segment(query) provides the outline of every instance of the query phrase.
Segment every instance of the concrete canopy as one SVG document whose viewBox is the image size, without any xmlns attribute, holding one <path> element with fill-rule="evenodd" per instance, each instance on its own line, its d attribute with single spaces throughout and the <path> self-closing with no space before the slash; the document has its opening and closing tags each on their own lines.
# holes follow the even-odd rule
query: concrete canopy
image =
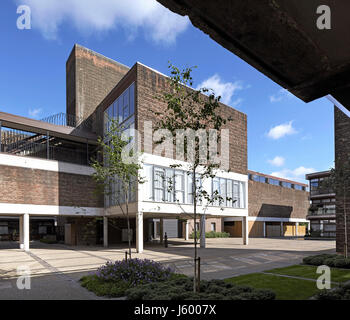
<svg viewBox="0 0 350 320">
<path fill-rule="evenodd" d="M 350 68 L 350 43 L 347 39 L 350 31 L 350 20 L 347 16 L 350 12 L 350 1 L 318 0 L 309 0 L 305 1 L 297 0 L 220 0 L 216 1 L 194 0 L 157 0 L 162 4 L 176 13 L 189 16 L 192 23 L 221 45 L 232 52 L 295 95 L 306 102 L 331 94 L 341 102 L 349 84 Z M 317 8 L 322 5 L 328 5 L 331 10 L 331 29 L 320 30 L 317 26 L 317 19 L 321 16 L 317 12 Z"/>
</svg>

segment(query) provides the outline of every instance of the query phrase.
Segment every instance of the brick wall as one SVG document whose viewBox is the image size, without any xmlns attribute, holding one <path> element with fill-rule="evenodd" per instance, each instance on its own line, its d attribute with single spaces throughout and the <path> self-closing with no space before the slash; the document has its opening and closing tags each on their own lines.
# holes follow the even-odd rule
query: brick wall
<svg viewBox="0 0 350 320">
<path fill-rule="evenodd" d="M 137 64 L 137 95 L 136 99 L 137 107 L 137 128 L 143 137 L 144 130 L 143 123 L 145 120 L 152 121 L 154 127 L 159 117 L 154 113 L 159 112 L 164 112 L 166 109 L 166 105 L 154 97 L 161 95 L 167 88 L 167 82 L 166 77 L 142 65 Z M 234 121 L 230 121 L 222 128 L 228 128 L 230 131 L 230 170 L 237 173 L 247 174 L 247 116 L 244 114 L 228 106 L 221 104 L 220 114 L 225 118 L 231 117 Z M 142 145 L 143 147 L 145 142 L 142 138 Z"/>
<path fill-rule="evenodd" d="M 350 157 L 350 118 L 340 110 L 336 107 L 334 107 L 334 116 L 335 138 L 335 163 L 336 169 L 340 165 L 345 161 L 349 161 Z M 344 203 L 343 198 L 336 189 L 336 248 L 337 252 L 342 253 L 344 252 L 345 234 Z M 347 223 L 348 245 L 348 250 L 350 253 L 349 249 L 350 243 L 349 239 L 350 229 L 350 218 L 349 209 L 346 210 Z M 346 208 L 350 208 L 350 198 L 346 196 L 345 202 Z M 350 187 L 347 191 L 347 195 L 349 195 Z"/>
<path fill-rule="evenodd" d="M 216 232 L 221 232 L 223 231 L 223 227 L 222 218 L 208 218 L 206 219 L 205 228 L 206 232 L 210 232 L 211 230 L 211 223 L 215 223 L 216 225 Z M 189 237 L 194 231 L 194 221 L 195 220 L 191 219 L 189 221 Z M 200 226 L 200 217 L 197 218 L 197 224 L 198 222 Z M 183 232 L 185 232 L 185 222 L 183 225 Z"/>
<path fill-rule="evenodd" d="M 307 212 L 309 207 L 308 192 L 262 183 L 249 180 L 248 185 L 248 204 L 249 216 L 266 217 L 291 218 L 306 218 Z"/>
<path fill-rule="evenodd" d="M 69 206 L 86 207 L 103 207 L 102 199 L 98 199 L 94 194 L 95 184 L 91 176 L 71 174 L 65 173 L 17 167 L 0 165 L 0 203 L 26 204 L 43 205 Z"/>
<path fill-rule="evenodd" d="M 79 45 L 75 45 L 66 63 L 66 91 L 67 113 L 78 116 L 85 119 L 91 115 L 102 101 L 128 71 L 129 68 L 111 59 L 105 57 L 93 51 Z"/>
</svg>

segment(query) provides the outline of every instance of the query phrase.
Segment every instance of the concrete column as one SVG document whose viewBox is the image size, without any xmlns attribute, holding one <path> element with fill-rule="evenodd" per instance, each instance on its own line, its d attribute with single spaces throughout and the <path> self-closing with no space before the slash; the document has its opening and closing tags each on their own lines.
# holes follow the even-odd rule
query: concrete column
<svg viewBox="0 0 350 320">
<path fill-rule="evenodd" d="M 30 249 L 29 243 L 30 241 L 30 229 L 29 214 L 27 213 L 25 213 L 23 217 L 23 248 L 25 251 L 29 251 Z"/>
<path fill-rule="evenodd" d="M 189 224 L 190 224 L 188 220 L 186 220 L 185 225 L 185 240 L 189 240 Z"/>
<path fill-rule="evenodd" d="M 19 218 L 19 239 L 20 249 L 24 249 L 24 230 L 23 225 L 24 221 L 23 216 L 22 214 Z"/>
<path fill-rule="evenodd" d="M 103 217 L 103 239 L 104 247 L 108 247 L 108 217 Z"/>
<path fill-rule="evenodd" d="M 281 220 L 280 224 L 280 228 L 281 232 L 280 230 L 281 236 L 284 236 L 283 223 Z"/>
<path fill-rule="evenodd" d="M 298 232 L 299 224 L 297 221 L 295 225 L 295 231 L 296 229 L 295 233 L 297 233 L 294 235 L 298 236 Z"/>
<path fill-rule="evenodd" d="M 200 246 L 201 248 L 205 248 L 206 246 L 206 240 L 205 236 L 206 228 L 206 222 L 205 215 L 203 214 L 201 215 L 200 216 Z"/>
<path fill-rule="evenodd" d="M 164 235 L 164 223 L 163 218 L 160 218 L 160 243 L 163 243 Z"/>
<path fill-rule="evenodd" d="M 143 212 L 138 212 L 136 215 L 136 249 L 138 253 L 142 253 L 143 251 L 144 240 L 143 237 Z"/>
<path fill-rule="evenodd" d="M 243 241 L 243 245 L 248 245 L 249 241 L 248 238 L 249 234 L 248 229 L 248 217 L 242 217 L 242 233 Z"/>
<path fill-rule="evenodd" d="M 263 222 L 263 237 L 266 238 L 266 222 Z"/>
</svg>

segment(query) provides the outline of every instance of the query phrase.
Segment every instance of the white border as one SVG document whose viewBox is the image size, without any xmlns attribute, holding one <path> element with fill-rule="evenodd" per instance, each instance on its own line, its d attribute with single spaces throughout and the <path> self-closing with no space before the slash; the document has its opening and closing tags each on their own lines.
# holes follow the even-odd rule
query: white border
<svg viewBox="0 0 350 320">
<path fill-rule="evenodd" d="M 16 167 L 48 171 L 65 173 L 81 175 L 86 175 L 90 176 L 94 173 L 94 169 L 92 167 L 74 164 L 63 162 L 51 160 L 42 159 L 20 156 L 18 156 L 1 153 L 0 156 L 0 165 Z"/>
<path fill-rule="evenodd" d="M 80 207 L 60 206 L 44 205 L 22 204 L 0 203 L 0 214 L 9 215 L 20 215 L 26 213 L 31 215 L 54 216 L 103 216 L 104 212 L 104 208 L 86 207 Z"/>
</svg>

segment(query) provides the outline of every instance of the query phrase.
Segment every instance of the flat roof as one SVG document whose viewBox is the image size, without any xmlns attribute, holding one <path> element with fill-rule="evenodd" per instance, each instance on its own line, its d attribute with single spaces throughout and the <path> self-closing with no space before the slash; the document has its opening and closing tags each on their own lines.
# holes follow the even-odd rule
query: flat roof
<svg viewBox="0 0 350 320">
<path fill-rule="evenodd" d="M 308 187 L 308 185 L 306 184 L 291 180 L 270 175 L 269 175 L 262 173 L 250 170 L 248 170 L 248 173 L 261 176 L 268 178 L 275 179 L 285 182 L 287 182 L 298 185 Z"/>
<path fill-rule="evenodd" d="M 56 125 L 33 119 L 3 112 L 0 112 L 0 118 L 1 126 L 7 127 L 13 129 L 24 131 L 37 133 L 45 135 L 48 133 L 52 136 L 74 141 L 85 143 L 93 144 L 97 145 L 97 136 L 90 132 L 83 131 L 73 127 L 64 126 Z"/>
<path fill-rule="evenodd" d="M 306 179 L 309 180 L 315 178 L 329 176 L 331 173 L 331 171 L 329 170 L 325 171 L 323 171 L 307 174 L 306 175 Z"/>
</svg>

